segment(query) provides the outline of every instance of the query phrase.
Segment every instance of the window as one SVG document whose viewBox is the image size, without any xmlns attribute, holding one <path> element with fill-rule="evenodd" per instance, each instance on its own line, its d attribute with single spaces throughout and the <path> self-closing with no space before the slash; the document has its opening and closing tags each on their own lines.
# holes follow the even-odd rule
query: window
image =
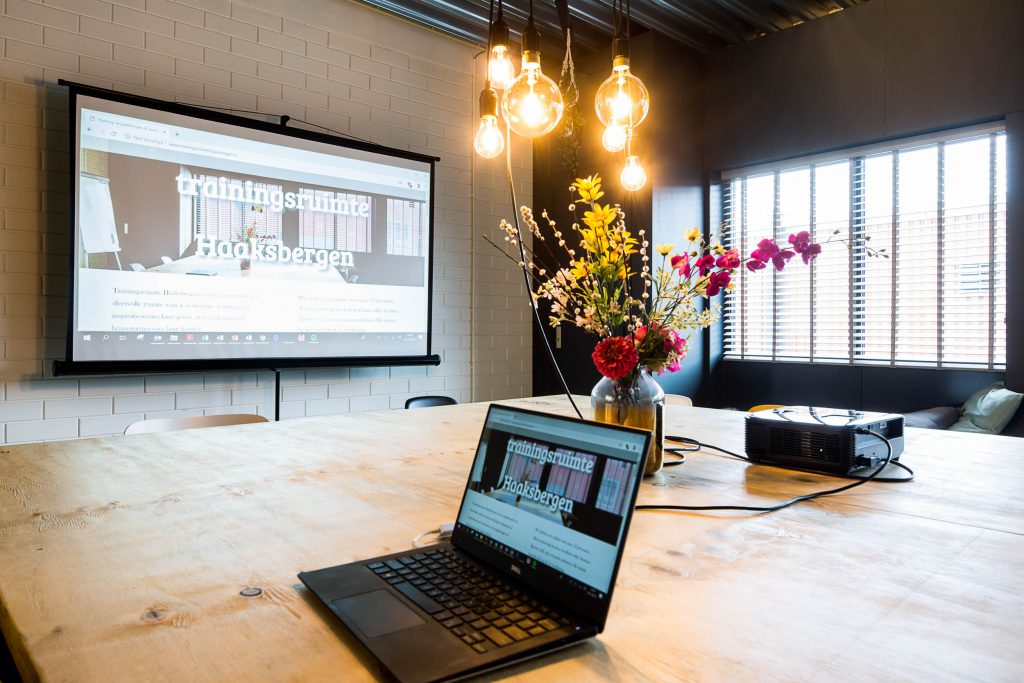
<svg viewBox="0 0 1024 683">
<path fill-rule="evenodd" d="M 392 255 L 421 256 L 426 256 L 426 228 L 427 222 L 426 209 L 428 205 L 424 202 L 387 198 L 387 253 Z"/>
<path fill-rule="evenodd" d="M 246 230 L 255 220 L 257 236 L 269 239 L 280 239 L 282 228 L 282 214 L 263 207 L 262 211 L 253 212 L 251 202 L 229 199 L 223 199 L 200 196 L 195 201 L 195 215 L 196 235 L 227 241 L 237 241 L 242 239 Z M 215 176 L 201 175 L 197 178 L 205 184 L 222 182 L 226 188 L 225 192 L 237 196 L 243 196 L 245 185 L 242 181 L 225 179 Z M 252 192 L 270 193 L 283 190 L 280 185 L 255 182 L 251 184 Z"/>
<path fill-rule="evenodd" d="M 371 228 L 371 218 L 357 215 L 347 208 L 341 213 L 304 209 L 299 212 L 300 234 L 300 246 L 323 249 L 332 249 L 368 253 L 372 251 Z M 312 197 L 311 206 L 329 206 L 333 202 L 345 207 L 354 207 L 364 204 L 371 204 L 372 200 L 370 196 L 339 192 L 301 188 L 299 192 L 300 196 Z"/>
<path fill-rule="evenodd" d="M 791 233 L 806 230 L 825 246 L 809 268 L 792 261 L 784 271 L 739 272 L 734 293 L 725 300 L 725 358 L 742 359 L 1004 369 L 1006 354 L 1006 136 L 1001 125 L 975 128 L 727 173 L 723 181 L 724 245 L 748 255 L 762 237 L 774 236 L 781 247 Z M 884 251 L 888 258 L 869 255 L 869 250 Z"/>
</svg>

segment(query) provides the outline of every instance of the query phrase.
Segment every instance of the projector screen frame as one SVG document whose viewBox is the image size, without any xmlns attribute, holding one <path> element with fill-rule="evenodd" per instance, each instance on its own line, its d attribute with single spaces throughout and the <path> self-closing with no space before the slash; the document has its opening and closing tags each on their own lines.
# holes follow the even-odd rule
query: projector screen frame
<svg viewBox="0 0 1024 683">
<path fill-rule="evenodd" d="M 134 95 L 59 79 L 58 84 L 69 89 L 69 155 L 76 155 L 78 134 L 77 103 L 80 95 L 316 142 L 430 164 L 427 255 L 426 298 L 426 354 L 409 356 L 269 357 L 132 360 L 75 360 L 73 350 L 76 322 L 77 250 L 75 242 L 80 237 L 76 224 L 76 174 L 80 173 L 79 160 L 72 158 L 68 174 L 70 248 L 68 266 L 68 309 L 65 360 L 54 360 L 52 369 L 54 376 L 130 374 L 253 369 L 272 370 L 307 367 L 367 367 L 440 365 L 440 357 L 432 352 L 432 314 L 434 255 L 434 211 L 436 164 L 440 158 L 353 139 L 287 126 L 288 116 L 277 124 L 221 111 Z M 251 112 L 260 116 L 273 116 L 277 115 Z"/>
</svg>

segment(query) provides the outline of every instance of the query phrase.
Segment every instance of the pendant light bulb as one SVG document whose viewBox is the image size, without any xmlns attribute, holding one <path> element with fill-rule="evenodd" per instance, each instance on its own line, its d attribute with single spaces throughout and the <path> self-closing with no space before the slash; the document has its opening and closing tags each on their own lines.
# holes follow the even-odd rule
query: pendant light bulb
<svg viewBox="0 0 1024 683">
<path fill-rule="evenodd" d="M 506 90 L 515 78 L 515 68 L 513 63 L 508 54 L 508 47 L 503 45 L 497 45 L 492 48 L 488 65 L 488 75 L 493 87 L 497 90 Z"/>
<path fill-rule="evenodd" d="M 628 135 L 627 130 L 624 126 L 617 124 L 607 126 L 602 136 L 602 144 L 607 151 L 612 152 L 617 152 L 622 150 L 626 144 Z"/>
<path fill-rule="evenodd" d="M 539 46 L 540 38 L 531 14 L 523 35 L 524 45 L 522 60 L 522 70 L 505 91 L 502 100 L 502 111 L 505 119 L 512 131 L 524 137 L 535 138 L 552 131 L 560 121 L 564 104 L 560 90 L 555 82 L 543 74 L 541 70 Z"/>
<path fill-rule="evenodd" d="M 647 176 L 646 172 L 642 166 L 637 155 L 631 155 L 626 158 L 626 163 L 620 175 L 620 181 L 624 189 L 628 191 L 637 191 L 643 188 L 646 184 L 647 180 Z"/>
<path fill-rule="evenodd" d="M 497 94 L 488 81 L 480 97 L 480 106 L 481 118 L 480 125 L 474 137 L 474 149 L 478 155 L 484 158 L 494 158 L 501 154 L 505 147 L 505 137 L 498 124 L 497 113 Z"/>
<path fill-rule="evenodd" d="M 482 116 L 480 125 L 474 139 L 474 149 L 479 156 L 490 159 L 499 156 L 504 150 L 505 144 L 504 135 L 498 125 L 496 116 Z"/>
<path fill-rule="evenodd" d="M 650 94 L 641 80 L 631 73 L 629 66 L 629 58 L 621 56 L 616 56 L 611 76 L 603 82 L 598 89 L 595 101 L 596 113 L 602 124 L 609 126 L 616 124 L 628 127 L 638 126 L 647 116 L 650 106 Z"/>
<path fill-rule="evenodd" d="M 510 57 L 510 47 L 509 30 L 503 19 L 503 10 L 501 4 L 499 4 L 497 16 L 490 27 L 489 41 L 491 46 L 488 61 L 488 78 L 493 88 L 499 91 L 507 89 L 515 77 L 515 66 Z"/>
</svg>

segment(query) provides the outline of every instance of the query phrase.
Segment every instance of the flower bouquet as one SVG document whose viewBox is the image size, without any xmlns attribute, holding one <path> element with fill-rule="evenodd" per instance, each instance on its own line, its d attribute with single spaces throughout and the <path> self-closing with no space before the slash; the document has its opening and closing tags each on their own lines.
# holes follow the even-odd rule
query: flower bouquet
<svg viewBox="0 0 1024 683">
<path fill-rule="evenodd" d="M 252 261 L 251 256 L 257 243 L 263 241 L 271 241 L 277 239 L 276 235 L 269 234 L 265 235 L 259 234 L 259 225 L 261 216 L 263 212 L 263 206 L 258 204 L 252 204 L 249 208 L 250 219 L 248 225 L 234 236 L 234 241 L 246 244 L 246 256 L 240 260 L 240 270 L 250 270 L 252 266 Z"/>
<path fill-rule="evenodd" d="M 665 395 L 650 373 L 677 372 L 687 353 L 689 335 L 716 322 L 721 306 L 711 300 L 716 295 L 733 291 L 735 271 L 744 266 L 753 273 L 771 265 L 780 272 L 798 254 L 806 265 L 822 251 L 805 230 L 789 236 L 789 246 L 780 246 L 771 238 L 762 239 L 747 258 L 716 240 L 707 242 L 697 227 L 686 232 L 686 248 L 677 250 L 674 244 L 656 244 L 653 250 L 661 261 L 652 271 L 645 229 L 632 232 L 627 226 L 625 213 L 618 204 L 601 204 L 603 192 L 599 175 L 578 179 L 571 186 L 572 203 L 568 206 L 573 219 L 569 233 L 563 232 L 544 210 L 541 215 L 551 230 L 546 238 L 529 207 L 521 207 L 520 215 L 533 236 L 533 248 L 523 245 L 528 260 L 513 259 L 531 272 L 535 289 L 531 294 L 550 303 L 550 324 L 555 327 L 568 323 L 598 338 L 591 357 L 603 378 L 593 389 L 592 403 L 596 420 L 652 429 L 656 434 L 645 470 L 648 475 L 662 468 L 663 452 L 660 415 Z M 505 242 L 519 250 L 519 231 L 504 219 L 501 223 Z"/>
</svg>

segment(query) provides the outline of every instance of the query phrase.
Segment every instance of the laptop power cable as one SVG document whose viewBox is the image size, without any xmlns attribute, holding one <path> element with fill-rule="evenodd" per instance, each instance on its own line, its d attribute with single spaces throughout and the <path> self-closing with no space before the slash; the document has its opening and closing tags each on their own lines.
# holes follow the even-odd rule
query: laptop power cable
<svg viewBox="0 0 1024 683">
<path fill-rule="evenodd" d="M 887 454 L 883 462 L 870 474 L 863 477 L 852 475 L 828 475 L 857 480 L 855 482 L 840 487 L 799 496 L 775 505 L 763 506 L 740 506 L 730 505 L 696 506 L 671 505 L 667 504 L 637 505 L 635 510 L 705 511 L 745 511 L 763 513 L 776 511 L 798 503 L 843 492 L 872 481 L 892 483 L 903 483 L 913 481 L 914 477 L 913 470 L 900 462 L 892 460 L 893 452 L 892 445 L 886 437 L 872 430 L 862 429 L 858 433 L 870 435 L 882 441 L 886 448 Z M 750 462 L 747 457 L 710 444 L 704 444 L 694 439 L 685 437 L 665 436 L 667 440 L 683 443 L 682 447 L 665 450 L 682 458 L 664 465 L 668 467 L 683 464 L 686 453 L 706 449 L 718 451 L 726 455 Z M 908 472 L 909 476 L 903 478 L 881 477 L 877 476 L 891 464 Z"/>
<path fill-rule="evenodd" d="M 444 541 L 449 539 L 451 537 L 454 527 L 454 523 L 447 523 L 435 528 L 422 532 L 412 539 L 412 547 L 420 547 L 419 542 L 425 537 L 429 535 L 436 535 L 437 537 L 434 542 Z"/>
</svg>

